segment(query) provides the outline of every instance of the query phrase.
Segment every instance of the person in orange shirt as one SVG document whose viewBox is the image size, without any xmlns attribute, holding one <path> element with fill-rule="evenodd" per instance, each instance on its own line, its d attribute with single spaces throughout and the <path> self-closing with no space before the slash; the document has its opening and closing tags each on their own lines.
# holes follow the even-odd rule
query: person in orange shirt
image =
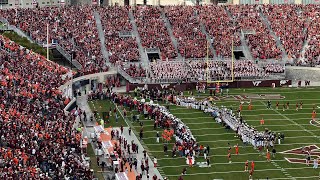
<svg viewBox="0 0 320 180">
<path fill-rule="evenodd" d="M 316 112 L 317 111 L 313 110 L 312 115 L 312 121 L 315 121 L 316 116 Z"/>
<path fill-rule="evenodd" d="M 260 125 L 264 125 L 265 121 L 264 121 L 263 117 L 261 117 L 260 124 Z"/>
<path fill-rule="evenodd" d="M 248 106 L 248 110 L 252 110 L 252 101 L 250 99 L 250 102 Z"/>
<path fill-rule="evenodd" d="M 270 153 L 268 149 L 267 150 L 266 157 L 268 162 L 270 162 Z"/>
<path fill-rule="evenodd" d="M 239 148 L 238 143 L 235 147 L 235 154 L 238 155 L 239 153 Z"/>
<path fill-rule="evenodd" d="M 253 160 L 251 163 L 251 171 L 254 171 L 255 164 Z"/>
</svg>

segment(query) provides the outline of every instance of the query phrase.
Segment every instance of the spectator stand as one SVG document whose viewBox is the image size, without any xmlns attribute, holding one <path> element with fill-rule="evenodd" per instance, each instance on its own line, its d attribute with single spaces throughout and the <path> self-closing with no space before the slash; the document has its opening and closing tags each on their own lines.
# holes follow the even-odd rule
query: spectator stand
<svg viewBox="0 0 320 180">
<path fill-rule="evenodd" d="M 156 48 L 160 49 L 161 53 L 160 59 L 163 60 L 173 59 L 177 57 L 177 53 L 171 40 L 167 29 L 164 23 L 164 21 L 161 17 L 161 12 L 159 7 L 146 6 L 137 6 L 133 12 L 135 18 L 135 22 L 137 26 L 137 30 L 139 34 L 141 39 L 141 43 L 144 48 Z"/>
<path fill-rule="evenodd" d="M 262 6 L 264 12 L 267 16 L 273 30 L 280 39 L 289 59 L 296 59 L 300 58 L 302 49 L 304 43 L 307 38 L 307 34 L 303 32 L 305 27 L 306 22 L 306 18 L 302 12 L 302 5 L 295 5 L 287 4 L 285 5 L 266 5 Z"/>
</svg>

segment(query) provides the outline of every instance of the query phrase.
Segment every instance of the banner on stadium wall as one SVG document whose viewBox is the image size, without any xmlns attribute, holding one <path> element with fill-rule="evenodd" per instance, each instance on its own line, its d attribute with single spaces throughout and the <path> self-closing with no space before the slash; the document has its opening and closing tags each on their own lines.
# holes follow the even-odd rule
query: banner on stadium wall
<svg viewBox="0 0 320 180">
<path fill-rule="evenodd" d="M 98 3 L 97 0 L 92 0 L 92 4 L 95 5 L 99 4 Z"/>
<path fill-rule="evenodd" d="M 60 4 L 63 5 L 65 5 L 65 0 L 60 0 Z"/>
</svg>

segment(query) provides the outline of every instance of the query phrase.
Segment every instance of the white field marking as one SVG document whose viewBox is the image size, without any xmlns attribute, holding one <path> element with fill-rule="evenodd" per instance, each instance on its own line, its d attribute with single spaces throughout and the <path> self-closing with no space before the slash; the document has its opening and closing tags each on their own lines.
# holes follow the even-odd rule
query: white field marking
<svg viewBox="0 0 320 180">
<path fill-rule="evenodd" d="M 250 94 L 287 94 L 302 93 L 302 92 L 307 93 L 316 92 L 317 89 L 314 89 L 314 91 L 303 91 L 303 89 L 300 89 L 300 91 L 290 91 L 292 90 L 284 91 L 274 91 L 258 92 L 253 92 L 255 93 L 251 92 Z M 241 91 L 235 92 L 231 92 L 229 91 L 228 95 L 242 95 L 247 93 L 249 93 L 245 91 L 247 91 L 251 91 L 247 89 L 246 88 L 244 92 L 243 90 Z M 204 95 L 210 96 L 210 93 L 199 93 L 200 96 L 206 96 Z M 195 94 L 194 94 L 195 97 L 199 95 Z M 254 90 L 252 91 L 258 91 L 256 90 L 252 89 Z M 297 88 L 296 90 L 298 90 Z M 225 92 L 224 94 L 226 94 Z M 188 96 L 187 94 L 186 96 Z"/>
<path fill-rule="evenodd" d="M 291 143 L 289 144 L 276 144 L 276 146 L 285 146 L 300 145 L 309 145 L 312 143 Z M 154 144 L 150 144 L 146 143 L 147 146 L 161 146 L 159 145 L 163 146 L 163 144 L 162 143 Z M 214 148 L 209 148 L 212 149 L 227 149 L 230 147 L 212 147 Z M 200 144 L 204 142 L 208 143 L 217 142 L 215 141 L 200 141 L 197 143 L 201 143 Z M 149 151 L 152 152 L 164 152 L 162 151 Z M 172 145 L 175 143 L 166 143 Z M 253 146 L 249 146 L 247 147 L 251 147 Z"/>
<path fill-rule="evenodd" d="M 309 131 L 301 125 L 297 123 L 289 118 L 284 114 L 283 114 L 276 110 L 272 108 L 271 108 L 274 112 L 288 120 L 294 124 L 298 126 L 304 131 L 308 133 L 319 140 L 320 140 L 320 138 L 313 133 L 314 132 Z M 264 103 L 260 101 L 263 105 Z"/>
<path fill-rule="evenodd" d="M 156 168 L 170 168 L 183 167 L 187 167 L 190 165 L 185 164 L 184 165 L 168 166 L 160 166 Z M 230 163 L 226 162 L 228 163 L 211 163 L 209 164 L 216 165 L 230 165 Z M 244 164 L 244 162 L 235 162 L 233 160 L 231 164 Z M 253 161 L 256 163 L 268 163 L 268 161 Z M 286 162 L 286 160 L 271 160 L 273 161 Z M 173 157 L 172 159 L 174 159 Z"/>
<path fill-rule="evenodd" d="M 201 128 L 197 129 L 199 128 L 192 129 L 194 128 L 190 129 L 192 132 L 195 131 L 210 130 L 221 130 L 225 129 L 222 127 L 218 127 L 220 128 Z M 144 133 L 151 133 L 152 132 L 153 133 L 157 131 L 160 133 L 162 130 L 160 129 L 155 129 L 157 130 L 148 131 L 144 131 Z"/>
<path fill-rule="evenodd" d="M 204 114 L 203 111 L 199 111 L 195 112 L 189 112 L 173 113 L 173 115 L 183 115 L 198 114 Z M 290 114 L 281 114 L 284 115 L 304 115 L 309 114 L 310 116 L 310 113 L 292 113 Z M 263 113 L 264 116 L 276 116 L 280 115 L 278 113 L 276 114 L 267 113 Z M 260 116 L 258 115 L 242 115 L 245 116 Z M 271 110 L 273 110 L 272 108 Z"/>
<path fill-rule="evenodd" d="M 194 173 L 183 175 L 186 176 L 191 176 L 202 175 L 219 174 L 236 173 L 243 173 L 244 171 L 242 170 L 240 171 L 226 171 L 220 172 L 214 171 L 206 173 Z M 286 168 L 278 169 L 280 168 L 274 169 L 261 169 L 253 170 L 256 172 L 273 171 L 283 171 L 283 169 L 290 170 L 295 170 L 310 169 L 314 169 L 311 167 L 303 167 L 299 168 Z M 178 175 L 165 175 L 168 177 L 178 177 L 182 175 L 180 174 L 176 174 Z"/>
<path fill-rule="evenodd" d="M 170 157 L 166 158 L 156 158 L 161 161 L 161 160 L 165 160 L 180 159 L 187 159 L 184 157 L 177 157 L 171 158 L 173 157 Z M 260 153 L 242 153 L 244 154 L 239 153 L 238 155 L 233 155 L 236 156 L 243 156 L 256 155 L 260 155 Z M 215 155 L 210 155 L 206 157 L 226 157 L 226 156 L 225 154 L 221 155 L 213 154 Z M 203 156 L 198 156 L 198 158 L 196 159 L 203 158 L 205 157 Z"/>
<path fill-rule="evenodd" d="M 228 101 L 222 101 L 218 102 L 214 102 L 220 104 L 214 104 L 219 107 L 223 105 L 229 107 L 229 106 L 238 107 L 239 105 L 240 104 L 235 104 L 231 105 L 229 104 L 225 105 L 224 103 Z M 304 108 L 302 110 L 305 109 L 312 109 L 314 108 L 312 107 L 317 105 L 317 103 L 306 103 L 302 105 Z M 179 108 L 171 107 L 170 109 L 170 113 L 171 111 L 182 110 L 191 110 L 187 108 L 188 107 L 183 106 L 175 105 L 177 107 L 181 107 L 183 108 Z M 255 108 L 252 110 L 248 110 L 244 108 L 243 109 L 242 111 L 247 111 L 264 110 L 269 110 L 265 108 L 264 109 L 260 108 Z M 253 107 L 265 107 L 267 106 L 263 105 L 253 104 Z M 295 104 L 291 104 L 290 107 L 292 107 L 292 108 L 288 110 L 297 110 L 294 108 L 296 108 Z M 279 103 L 279 109 L 282 109 L 283 106 L 284 105 Z M 300 101 L 298 101 L 299 105 L 299 111 L 300 109 Z M 274 102 L 272 106 L 276 107 Z M 246 107 L 247 104 L 244 104 L 243 107 Z M 309 107 L 309 106 L 313 108 L 305 108 L 305 107 Z M 244 102 L 246 102 L 246 100 L 241 101 Z M 192 109 L 192 110 L 196 110 L 197 109 Z M 249 99 L 248 102 L 250 101 Z M 133 110 L 136 111 L 138 110 Z"/>
<path fill-rule="evenodd" d="M 191 131 L 193 132 L 194 131 L 211 130 L 226 130 L 222 127 L 218 127 L 220 128 L 201 128 L 193 129 L 192 127 Z M 278 130 L 276 131 L 287 132 L 296 132 L 301 131 L 301 129 L 289 130 L 285 130 L 285 129 L 283 130 Z M 160 134 L 161 130 L 162 129 L 155 129 L 157 130 L 148 131 L 144 131 L 144 133 L 154 133 L 158 131 Z M 288 126 L 288 124 L 286 125 L 266 125 L 266 127 L 277 127 L 277 126 L 281 127 Z M 217 133 L 215 134 L 210 134 L 213 135 L 227 135 L 229 134 L 234 135 L 234 133 Z M 313 132 L 317 132 L 320 130 L 308 130 Z M 301 124 L 304 125 L 310 125 L 308 124 Z M 192 134 L 195 136 L 198 136 L 194 134 Z"/>
<path fill-rule="evenodd" d="M 213 102 L 218 104 L 222 103 L 237 103 L 237 106 L 238 104 L 237 102 L 243 101 L 242 102 L 250 101 L 250 98 L 246 98 L 248 99 L 240 99 L 242 100 L 238 99 L 230 100 L 221 99 Z M 291 107 L 293 103 L 297 102 L 297 100 L 281 99 L 272 99 L 272 102 L 277 101 L 280 103 L 279 106 L 280 108 L 281 103 L 287 102 L 291 102 Z M 302 102 L 309 101 L 319 101 L 320 99 L 303 99 L 299 99 L 299 103 L 300 101 L 301 100 Z M 251 99 L 253 103 L 254 102 L 265 101 L 269 99 Z M 254 103 L 253 106 L 254 107 L 255 107 Z M 305 104 L 310 104 L 308 103 L 307 103 Z M 316 104 L 314 103 L 313 103 L 311 104 Z"/>
<path fill-rule="evenodd" d="M 270 119 L 264 118 L 265 121 L 280 121 L 285 119 L 281 118 L 283 119 Z M 294 120 L 309 120 L 312 118 L 294 118 Z M 255 120 L 250 119 L 252 120 L 243 120 L 246 121 L 258 121 L 256 122 L 260 121 L 260 119 L 258 120 L 259 119 Z M 246 115 L 241 115 L 244 116 Z M 259 116 L 261 115 L 256 115 Z"/>
</svg>

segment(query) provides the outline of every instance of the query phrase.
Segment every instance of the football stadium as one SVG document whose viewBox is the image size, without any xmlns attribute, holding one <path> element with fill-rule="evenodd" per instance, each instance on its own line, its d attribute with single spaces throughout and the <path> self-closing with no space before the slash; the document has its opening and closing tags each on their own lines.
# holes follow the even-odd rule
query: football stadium
<svg viewBox="0 0 320 180">
<path fill-rule="evenodd" d="M 173 1 L 165 0 L 123 0 L 91 0 L 0 0 L 0 179 L 7 180 L 33 179 L 48 180 L 198 180 L 268 180 L 313 180 L 320 179 L 320 121 L 317 114 L 320 110 L 320 5 L 318 0 L 177 0 Z"/>
</svg>

